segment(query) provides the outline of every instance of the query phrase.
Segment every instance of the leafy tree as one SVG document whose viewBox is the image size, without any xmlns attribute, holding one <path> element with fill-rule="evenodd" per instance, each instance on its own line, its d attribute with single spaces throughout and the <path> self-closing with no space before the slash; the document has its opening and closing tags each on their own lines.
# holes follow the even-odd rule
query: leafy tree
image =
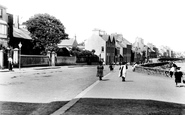
<svg viewBox="0 0 185 115">
<path fill-rule="evenodd" d="M 72 48 L 70 52 L 70 54 L 73 56 L 77 56 L 78 58 L 81 53 L 82 51 L 80 48 L 76 47 L 72 47 Z"/>
<path fill-rule="evenodd" d="M 28 30 L 31 34 L 31 36 L 33 40 L 34 48 L 40 50 L 42 54 L 43 53 L 47 51 L 56 51 L 57 47 L 58 48 L 57 44 L 61 42 L 61 40 L 66 39 L 68 39 L 68 34 L 65 33 L 65 28 L 63 24 L 59 20 L 54 17 L 49 15 L 50 14 L 37 14 L 35 15 L 25 22 L 25 24 Z"/>
<path fill-rule="evenodd" d="M 67 48 L 61 48 L 57 49 L 56 54 L 57 52 L 57 56 L 70 56 L 70 53 Z"/>
</svg>

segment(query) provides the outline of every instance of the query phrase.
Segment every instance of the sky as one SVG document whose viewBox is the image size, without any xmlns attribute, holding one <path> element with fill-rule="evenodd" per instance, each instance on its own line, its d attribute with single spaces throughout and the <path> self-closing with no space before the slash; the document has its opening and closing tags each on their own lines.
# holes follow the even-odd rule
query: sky
<svg viewBox="0 0 185 115">
<path fill-rule="evenodd" d="M 97 28 L 105 31 L 109 34 L 114 33 L 122 34 L 124 38 L 133 43 L 137 37 L 143 38 L 145 44 L 149 43 L 153 43 L 155 46 L 159 47 L 162 45 L 170 47 L 173 51 L 185 51 L 185 33 L 185 0 L 0 0 L 0 4 L 7 7 L 8 12 L 21 17 L 21 21 L 25 21 L 35 14 L 42 13 L 47 13 L 57 18 L 62 22 L 66 29 L 66 33 L 73 39 L 76 34 L 77 41 L 81 42 L 89 38 L 92 34 L 92 29 Z"/>
</svg>

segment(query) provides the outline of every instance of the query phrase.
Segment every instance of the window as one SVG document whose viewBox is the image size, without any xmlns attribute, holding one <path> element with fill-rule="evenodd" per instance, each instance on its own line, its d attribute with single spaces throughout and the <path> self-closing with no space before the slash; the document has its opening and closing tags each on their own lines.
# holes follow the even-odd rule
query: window
<svg viewBox="0 0 185 115">
<path fill-rule="evenodd" d="M 102 46 L 101 51 L 104 52 L 104 46 Z"/>
<path fill-rule="evenodd" d="M 0 10 L 0 18 L 2 18 L 3 14 L 3 10 L 1 8 Z"/>
<path fill-rule="evenodd" d="M 7 26 L 3 24 L 0 24 L 0 34 L 7 35 Z"/>
</svg>

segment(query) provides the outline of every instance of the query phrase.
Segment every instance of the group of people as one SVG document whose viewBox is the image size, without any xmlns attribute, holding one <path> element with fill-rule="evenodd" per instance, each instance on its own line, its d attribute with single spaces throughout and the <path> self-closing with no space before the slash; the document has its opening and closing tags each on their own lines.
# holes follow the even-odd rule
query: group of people
<svg viewBox="0 0 185 115">
<path fill-rule="evenodd" d="M 120 62 L 119 72 L 118 76 L 121 77 L 123 82 L 125 81 L 126 76 L 126 72 L 128 68 L 128 64 L 126 62 L 122 62 L 121 64 Z M 103 64 L 104 63 L 100 61 L 98 66 L 97 67 L 97 75 L 95 76 L 99 77 L 99 80 L 102 80 L 104 67 Z M 114 65 L 112 64 L 109 65 L 110 71 L 113 71 L 114 69 Z"/>
<path fill-rule="evenodd" d="M 174 63 L 171 64 L 172 68 L 171 66 L 169 73 L 171 78 L 172 78 L 174 74 L 176 86 L 178 87 L 178 84 L 183 82 L 184 84 L 185 82 L 183 78 L 182 80 L 183 76 L 183 72 L 179 69 L 181 69 L 181 67 L 179 67 Z"/>
<path fill-rule="evenodd" d="M 172 66 L 169 73 L 170 73 L 170 77 L 172 78 L 174 74 L 175 78 L 175 82 L 177 87 L 178 87 L 178 84 L 182 82 L 185 83 L 185 80 L 182 80 L 183 76 L 183 73 L 177 65 L 173 63 L 171 66 Z M 119 72 L 118 76 L 121 77 L 123 82 L 125 81 L 127 69 L 128 69 L 128 64 L 126 62 L 122 62 L 121 64 L 120 62 Z M 102 80 L 104 67 L 103 64 L 103 62 L 99 62 L 99 65 L 97 67 L 97 77 L 99 77 L 99 80 Z M 112 64 L 109 65 L 110 71 L 113 71 L 114 69 L 114 65 Z M 133 67 L 133 71 L 135 71 L 135 67 L 139 64 L 135 63 Z"/>
</svg>

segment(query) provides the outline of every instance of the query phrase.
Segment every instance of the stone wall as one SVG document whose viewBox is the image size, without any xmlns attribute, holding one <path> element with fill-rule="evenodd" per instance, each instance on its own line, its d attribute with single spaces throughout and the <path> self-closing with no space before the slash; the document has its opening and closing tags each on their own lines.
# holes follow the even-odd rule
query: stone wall
<svg viewBox="0 0 185 115">
<path fill-rule="evenodd" d="M 57 56 L 56 63 L 55 61 L 56 65 L 65 65 L 68 64 L 66 65 L 71 64 L 76 64 L 76 57 L 74 56 L 75 57 L 63 56 Z"/>
<path fill-rule="evenodd" d="M 150 67 L 136 66 L 135 68 L 135 72 L 144 73 L 150 75 L 154 75 L 168 77 L 168 71 L 170 70 L 165 69 L 167 70 L 163 69 L 158 69 Z"/>
<path fill-rule="evenodd" d="M 140 66 L 136 66 L 135 68 L 135 72 L 148 74 L 149 75 L 153 75 L 160 76 L 169 77 L 169 69 L 163 69 L 159 68 L 158 70 L 158 68 L 146 67 Z M 184 71 L 183 74 L 185 75 Z"/>
</svg>

